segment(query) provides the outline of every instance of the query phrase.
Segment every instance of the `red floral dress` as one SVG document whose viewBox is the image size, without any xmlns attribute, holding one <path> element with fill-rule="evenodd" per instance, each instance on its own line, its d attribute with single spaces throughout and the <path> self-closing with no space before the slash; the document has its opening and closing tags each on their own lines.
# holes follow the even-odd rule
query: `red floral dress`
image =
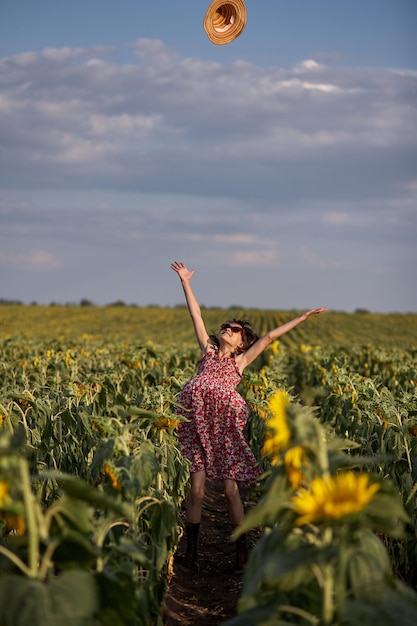
<svg viewBox="0 0 417 626">
<path fill-rule="evenodd" d="M 249 412 L 247 404 L 236 388 L 242 377 L 238 369 L 234 358 L 219 358 L 215 353 L 207 352 L 200 361 L 197 375 L 186 384 L 178 396 L 178 401 L 184 409 L 180 408 L 176 411 L 191 421 L 181 422 L 178 431 L 183 455 L 191 461 L 191 472 L 205 470 L 208 480 L 233 479 L 241 483 L 251 484 L 260 476 L 260 470 L 256 460 L 243 435 L 243 431 Z"/>
</svg>

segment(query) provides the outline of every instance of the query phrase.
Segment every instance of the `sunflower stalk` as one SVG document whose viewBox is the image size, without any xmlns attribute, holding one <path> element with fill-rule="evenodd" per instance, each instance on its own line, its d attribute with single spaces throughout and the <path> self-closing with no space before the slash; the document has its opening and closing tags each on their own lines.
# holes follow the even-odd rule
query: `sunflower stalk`
<svg viewBox="0 0 417 626">
<path fill-rule="evenodd" d="M 26 463 L 24 459 L 19 459 L 18 463 L 21 480 L 22 493 L 26 516 L 26 524 L 28 532 L 28 541 L 29 545 L 28 556 L 28 570 L 27 575 L 31 578 L 37 578 L 38 574 L 39 552 L 39 532 L 36 518 L 35 509 L 36 504 L 32 491 L 29 471 Z"/>
<path fill-rule="evenodd" d="M 327 563 L 322 567 L 323 579 L 323 585 L 322 589 L 323 593 L 322 616 L 322 620 L 325 625 L 333 623 L 334 611 L 334 567 L 332 563 Z M 323 545 L 327 546 L 331 546 L 333 541 L 333 533 L 331 527 L 325 527 L 323 534 Z"/>
<path fill-rule="evenodd" d="M 329 460 L 327 444 L 324 431 L 322 427 L 318 423 L 314 423 L 315 430 L 317 435 L 316 439 L 318 443 L 318 450 L 317 455 L 319 466 L 322 472 L 322 476 L 326 478 L 330 476 Z"/>
<path fill-rule="evenodd" d="M 410 450 L 407 440 L 407 439 L 404 433 L 404 429 L 400 413 L 399 411 L 396 411 L 396 416 L 398 420 L 403 438 L 404 443 L 404 447 L 406 455 L 410 473 L 412 473 L 413 468 L 411 459 Z"/>
<path fill-rule="evenodd" d="M 344 606 L 346 599 L 346 586 L 347 582 L 346 577 L 347 564 L 349 559 L 350 550 L 348 546 L 348 537 L 349 527 L 343 525 L 340 530 L 338 552 L 338 560 L 336 580 L 336 601 L 339 608 Z"/>
<path fill-rule="evenodd" d="M 31 576 L 31 572 L 27 565 L 16 555 L 8 549 L 0 545 L 0 554 L 2 554 L 9 560 L 24 574 L 29 577 Z"/>
</svg>

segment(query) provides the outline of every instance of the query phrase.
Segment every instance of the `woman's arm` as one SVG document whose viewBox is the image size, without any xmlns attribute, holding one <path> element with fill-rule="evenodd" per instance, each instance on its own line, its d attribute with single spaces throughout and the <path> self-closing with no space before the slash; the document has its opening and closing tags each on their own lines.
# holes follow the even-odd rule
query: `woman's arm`
<svg viewBox="0 0 417 626">
<path fill-rule="evenodd" d="M 206 349 L 209 338 L 201 313 L 201 310 L 197 300 L 193 292 L 190 281 L 196 270 L 188 270 L 186 266 L 182 263 L 176 261 L 170 265 L 171 267 L 180 277 L 186 300 L 187 305 L 193 324 L 197 340 L 203 353 Z"/>
<path fill-rule="evenodd" d="M 326 311 L 328 307 L 320 307 L 322 308 L 313 309 L 303 313 L 297 317 L 290 321 L 268 332 L 257 340 L 248 350 L 237 357 L 238 366 L 241 372 L 242 372 L 244 368 L 256 359 L 265 349 L 269 345 L 274 341 L 292 329 L 312 315 Z"/>
</svg>

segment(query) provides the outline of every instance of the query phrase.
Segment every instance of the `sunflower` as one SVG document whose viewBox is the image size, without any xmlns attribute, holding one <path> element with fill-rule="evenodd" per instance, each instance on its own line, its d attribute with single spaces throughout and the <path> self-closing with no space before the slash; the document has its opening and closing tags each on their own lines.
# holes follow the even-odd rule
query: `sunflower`
<svg viewBox="0 0 417 626">
<path fill-rule="evenodd" d="M 269 456 L 273 459 L 272 463 L 277 464 L 278 460 L 278 456 L 281 451 L 288 447 L 291 437 L 290 429 L 287 422 L 286 409 L 290 402 L 288 394 L 284 391 L 279 391 L 272 396 L 269 403 L 269 409 L 271 416 L 267 421 L 267 430 L 263 447 L 262 446 L 261 454 Z"/>
<path fill-rule="evenodd" d="M 0 508 L 2 507 L 6 500 L 9 492 L 9 483 L 8 483 L 4 481 L 0 481 Z"/>
<path fill-rule="evenodd" d="M 154 426 L 159 429 L 162 430 L 174 428 L 174 429 L 178 427 L 179 423 L 179 419 L 173 419 L 164 417 L 160 417 L 154 421 Z"/>
<path fill-rule="evenodd" d="M 23 535 L 26 531 L 26 524 L 24 520 L 21 516 L 12 514 L 0 513 L 0 520 L 4 521 L 6 525 L 6 532 L 11 533 L 18 535 Z"/>
<path fill-rule="evenodd" d="M 122 490 L 122 486 L 116 474 L 112 468 L 106 463 L 104 465 L 104 472 L 106 476 L 110 479 L 111 484 L 114 489 L 120 491 Z"/>
<path fill-rule="evenodd" d="M 292 500 L 293 509 L 299 516 L 296 522 L 299 526 L 313 522 L 325 520 L 336 520 L 360 512 L 370 501 L 379 488 L 379 484 L 369 484 L 369 475 L 347 471 L 333 476 L 313 479 L 309 489 L 303 488 L 296 493 Z"/>
<path fill-rule="evenodd" d="M 284 463 L 288 479 L 293 490 L 297 490 L 302 481 L 306 479 L 302 469 L 306 464 L 306 455 L 303 446 L 294 446 L 286 451 L 284 455 Z"/>
</svg>

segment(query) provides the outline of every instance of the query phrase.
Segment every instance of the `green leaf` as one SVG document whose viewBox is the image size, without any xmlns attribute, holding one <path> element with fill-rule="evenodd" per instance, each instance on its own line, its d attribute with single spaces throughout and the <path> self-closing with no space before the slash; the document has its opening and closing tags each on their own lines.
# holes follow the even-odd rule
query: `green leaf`
<svg viewBox="0 0 417 626">
<path fill-rule="evenodd" d="M 143 492 L 145 493 L 155 480 L 160 468 L 156 455 L 156 450 L 152 442 L 147 440 L 142 442 L 137 453 L 134 458 L 131 468 L 132 474 L 140 481 Z"/>
<path fill-rule="evenodd" d="M 392 571 L 388 553 L 383 543 L 373 532 L 368 529 L 364 529 L 356 535 L 354 545 L 348 551 L 348 555 L 346 562 L 349 586 L 354 597 L 364 601 L 372 600 L 377 601 L 385 591 L 389 581 L 393 580 Z"/>
<path fill-rule="evenodd" d="M 415 626 L 417 615 L 417 595 L 415 591 L 399 582 L 397 582 L 394 588 L 387 588 L 382 596 L 378 596 L 378 602 L 373 604 L 367 603 L 350 601 L 346 602 L 341 622 L 341 626 L 375 626 Z"/>
<path fill-rule="evenodd" d="M 92 574 L 81 570 L 70 570 L 65 572 L 58 577 L 53 579 L 50 584 L 50 593 L 52 601 L 55 625 L 64 626 L 82 626 L 88 618 L 91 618 L 98 608 L 99 604 L 97 585 Z"/>
<path fill-rule="evenodd" d="M 348 450 L 357 448 L 361 445 L 351 439 L 336 437 L 327 440 L 327 447 L 329 452 L 337 452 L 343 450 Z"/>
<path fill-rule="evenodd" d="M 56 480 L 60 486 L 70 497 L 88 502 L 90 505 L 103 510 L 111 510 L 119 514 L 124 516 L 128 514 L 128 510 L 123 504 L 118 502 L 114 499 L 99 492 L 96 488 L 89 486 L 86 482 L 79 478 L 53 470 L 42 472 L 40 478 L 50 478 Z"/>
<path fill-rule="evenodd" d="M 404 508 L 403 503 L 397 492 L 392 489 L 392 486 L 387 483 L 381 483 L 381 489 L 366 506 L 364 510 L 372 524 L 374 529 L 379 530 L 392 537 L 404 538 L 404 524 L 409 522 L 409 518 Z"/>
<path fill-rule="evenodd" d="M 98 618 L 100 626 L 124 626 L 136 623 L 136 614 L 137 610 L 135 600 L 135 589 L 132 577 L 120 575 L 118 576 L 112 571 L 105 570 L 104 572 L 97 574 L 96 580 L 99 586 L 101 602 Z"/>
<path fill-rule="evenodd" d="M 115 405 L 112 407 L 110 407 L 110 412 L 114 414 L 115 416 L 119 418 L 124 422 L 125 422 L 128 416 L 128 414 L 125 409 L 122 405 Z"/>
<path fill-rule="evenodd" d="M 278 475 L 271 484 L 266 494 L 258 505 L 247 513 L 242 523 L 235 532 L 233 536 L 235 539 L 241 534 L 259 526 L 270 525 L 274 523 L 282 510 L 287 508 L 289 503 L 289 498 L 290 492 L 288 486 L 288 481 L 284 475 Z"/>
<path fill-rule="evenodd" d="M 114 439 L 110 439 L 106 440 L 103 440 L 99 442 L 94 452 L 93 459 L 91 465 L 91 473 L 94 479 L 97 479 L 101 472 L 103 467 L 104 463 L 110 459 L 112 459 L 115 442 Z"/>
<path fill-rule="evenodd" d="M 50 507 L 49 511 L 54 517 L 58 514 L 64 515 L 66 519 L 70 521 L 72 526 L 77 529 L 83 534 L 87 535 L 91 532 L 92 528 L 89 512 L 89 504 L 83 500 L 75 499 L 64 494 L 59 500 Z"/>
<path fill-rule="evenodd" d="M 312 574 L 309 566 L 313 563 L 319 563 L 334 558 L 337 549 L 332 546 L 322 548 L 309 545 L 303 545 L 301 536 L 293 534 L 289 537 L 284 537 L 280 529 L 274 529 L 269 533 L 265 534 L 258 542 L 252 552 L 245 572 L 244 591 L 246 595 L 256 594 L 257 589 L 264 584 L 269 588 L 285 591 L 294 589 L 301 585 L 306 584 L 312 579 Z"/>
<path fill-rule="evenodd" d="M 87 618 L 91 618 L 98 607 L 98 598 L 97 587 L 92 574 L 79 570 L 72 570 L 66 572 L 46 583 L 36 580 L 29 580 L 22 577 L 10 575 L 2 575 L 0 579 L 0 622 L 2 626 L 65 626 L 83 626 Z"/>
<path fill-rule="evenodd" d="M 152 418 L 152 420 L 160 418 L 160 414 L 157 413 L 153 411 L 146 409 L 133 405 L 132 405 L 128 407 L 128 412 L 129 416 L 134 417 L 142 417 L 140 418 L 147 417 Z"/>
<path fill-rule="evenodd" d="M 5 626 L 45 626 L 55 626 L 53 619 L 51 602 L 45 585 L 39 581 L 35 580 L 31 580 L 18 576 L 3 574 L 0 578 L 0 625 Z"/>
<path fill-rule="evenodd" d="M 222 623 L 222 626 L 293 626 L 295 622 L 293 620 L 289 621 L 278 616 L 279 610 L 279 606 L 277 602 L 262 606 L 257 606 L 241 613 L 232 619 Z"/>
<path fill-rule="evenodd" d="M 151 568 L 151 564 L 146 554 L 142 548 L 138 545 L 126 538 L 122 537 L 117 545 L 112 547 L 114 551 L 120 554 L 128 557 L 133 560 L 138 564 L 145 569 L 149 570 Z"/>
<path fill-rule="evenodd" d="M 407 498 L 406 503 L 407 504 L 412 501 L 417 492 L 417 481 L 413 486 Z"/>
</svg>

